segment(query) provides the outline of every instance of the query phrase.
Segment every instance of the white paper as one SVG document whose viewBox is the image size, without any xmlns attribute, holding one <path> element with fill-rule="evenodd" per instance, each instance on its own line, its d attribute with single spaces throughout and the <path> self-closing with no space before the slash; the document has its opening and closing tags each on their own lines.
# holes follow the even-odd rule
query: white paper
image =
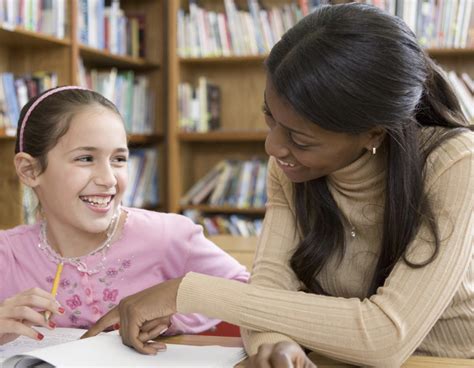
<svg viewBox="0 0 474 368">
<path fill-rule="evenodd" d="M 50 346 L 52 346 L 79 339 L 87 330 L 83 329 L 65 328 L 58 328 L 51 330 L 41 327 L 35 327 L 36 330 L 44 335 L 44 339 L 40 341 L 34 340 L 28 337 L 22 336 L 4 345 L 0 345 L 0 363 L 11 356 Z"/>
<path fill-rule="evenodd" d="M 244 350 L 240 348 L 215 346 L 197 346 L 174 344 L 166 344 L 168 349 L 153 356 L 141 354 L 122 344 L 120 336 L 106 334 L 82 340 L 78 340 L 63 344 L 36 350 L 24 355 L 22 358 L 33 357 L 39 360 L 21 362 L 21 356 L 12 357 L 4 362 L 4 368 L 13 367 L 25 367 L 29 364 L 43 361 L 48 362 L 51 366 L 66 367 L 86 366 L 91 367 L 176 367 L 184 368 L 189 367 L 233 367 L 246 357 Z"/>
</svg>

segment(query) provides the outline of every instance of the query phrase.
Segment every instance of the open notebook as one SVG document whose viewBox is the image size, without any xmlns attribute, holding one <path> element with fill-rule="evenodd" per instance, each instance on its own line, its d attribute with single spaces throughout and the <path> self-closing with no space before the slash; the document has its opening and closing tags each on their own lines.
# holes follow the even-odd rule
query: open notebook
<svg viewBox="0 0 474 368">
<path fill-rule="evenodd" d="M 37 346 L 42 343 L 36 342 L 29 343 L 25 337 L 0 347 L 0 359 L 5 359 L 0 366 L 6 368 L 14 367 L 18 368 L 35 367 L 85 367 L 168 367 L 233 367 L 246 357 L 244 350 L 240 348 L 215 346 L 198 346 L 167 344 L 167 351 L 161 352 L 154 356 L 143 355 L 122 344 L 121 339 L 116 333 L 104 334 L 95 337 L 82 340 L 76 340 L 86 330 L 56 329 L 55 333 L 45 332 L 44 347 L 26 352 L 28 344 Z M 57 344 L 59 338 L 63 338 L 62 343 Z M 69 339 L 74 341 L 63 342 Z"/>
</svg>

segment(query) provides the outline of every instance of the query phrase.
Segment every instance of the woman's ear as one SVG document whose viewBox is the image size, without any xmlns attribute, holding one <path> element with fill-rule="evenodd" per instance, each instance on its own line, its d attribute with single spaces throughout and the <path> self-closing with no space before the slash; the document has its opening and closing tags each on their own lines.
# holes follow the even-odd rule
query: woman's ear
<svg viewBox="0 0 474 368">
<path fill-rule="evenodd" d="M 367 132 L 367 143 L 365 147 L 368 151 L 374 152 L 374 150 L 378 149 L 382 143 L 385 138 L 386 134 L 386 130 L 384 128 L 380 127 L 374 127 Z"/>
<path fill-rule="evenodd" d="M 37 160 L 27 153 L 21 152 L 15 155 L 14 159 L 14 163 L 16 170 L 16 172 L 22 183 L 27 186 L 33 188 L 38 185 L 38 177 L 40 173 Z"/>
</svg>

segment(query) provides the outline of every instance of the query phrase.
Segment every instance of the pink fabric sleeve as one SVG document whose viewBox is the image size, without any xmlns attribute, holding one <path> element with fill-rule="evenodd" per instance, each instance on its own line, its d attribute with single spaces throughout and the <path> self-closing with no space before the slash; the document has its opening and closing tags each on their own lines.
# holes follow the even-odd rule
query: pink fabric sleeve
<svg viewBox="0 0 474 368">
<path fill-rule="evenodd" d="M 186 239 L 181 239 L 175 246 L 173 253 L 181 256 L 181 261 L 184 266 L 182 276 L 189 272 L 193 272 L 215 276 L 222 278 L 234 280 L 247 283 L 249 275 L 245 268 L 232 257 L 204 236 L 201 226 L 193 224 L 189 219 L 190 231 L 184 231 L 180 228 L 181 234 L 186 233 Z M 211 319 L 199 314 L 194 313 L 190 314 L 175 314 L 171 319 L 172 323 L 170 329 L 166 333 L 170 335 L 182 333 L 197 333 L 205 331 L 219 323 L 221 320 Z"/>
<path fill-rule="evenodd" d="M 9 297 L 12 291 L 8 289 L 10 285 L 11 287 L 11 283 L 7 282 L 6 277 L 9 274 L 11 278 L 13 259 L 13 257 L 9 241 L 4 231 L 0 231 L 0 268 L 2 275 L 2 286 L 0 289 L 0 302 Z"/>
</svg>

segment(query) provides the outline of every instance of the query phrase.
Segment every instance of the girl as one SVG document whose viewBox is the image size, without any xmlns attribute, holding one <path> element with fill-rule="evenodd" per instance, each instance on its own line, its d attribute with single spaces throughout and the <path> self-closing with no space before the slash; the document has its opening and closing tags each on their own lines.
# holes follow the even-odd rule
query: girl
<svg viewBox="0 0 474 368">
<path fill-rule="evenodd" d="M 272 50 L 266 62 L 267 76 L 264 111 L 269 130 L 265 145 L 267 153 L 271 156 L 268 177 L 268 200 L 263 230 L 258 247 L 250 286 L 191 272 L 181 279 L 169 281 L 125 299 L 118 309 L 128 325 L 120 330 L 124 342 L 144 352 L 151 351 L 139 334 L 143 321 L 178 313 L 198 312 L 242 326 L 245 346 L 257 366 L 271 366 L 277 356 L 287 353 L 293 357 L 301 356 L 303 350 L 294 348 L 296 342 L 307 348 L 340 360 L 359 365 L 398 367 L 413 353 L 438 356 L 474 358 L 473 268 L 474 198 L 474 133 L 468 128 L 455 96 L 438 68 L 418 45 L 414 35 L 402 20 L 360 3 L 319 8 L 285 34 Z M 113 310 L 89 332 L 93 334 L 109 324 L 119 321 L 118 310 Z"/>
<path fill-rule="evenodd" d="M 112 103 L 97 93 L 73 85 L 50 90 L 31 100 L 22 110 L 18 127 L 15 162 L 17 174 L 23 183 L 33 189 L 39 200 L 42 220 L 34 225 L 17 227 L 0 233 L 0 268 L 3 274 L 0 295 L 0 343 L 8 342 L 20 335 L 41 339 L 41 335 L 32 328 L 32 324 L 53 328 L 57 326 L 87 328 L 106 312 L 116 306 L 122 298 L 162 281 L 176 278 L 193 271 L 245 282 L 249 276 L 244 267 L 204 237 L 201 229 L 184 216 L 160 213 L 119 206 L 127 185 L 127 140 L 122 119 Z M 193 313 L 162 320 L 153 326 L 153 332 L 162 332 L 171 324 L 167 333 L 200 332 L 214 325 L 216 321 Z M 57 267 L 61 262 L 63 267 L 57 298 L 58 305 L 49 293 Z M 54 316 L 48 324 L 40 311 L 50 311 Z"/>
</svg>

